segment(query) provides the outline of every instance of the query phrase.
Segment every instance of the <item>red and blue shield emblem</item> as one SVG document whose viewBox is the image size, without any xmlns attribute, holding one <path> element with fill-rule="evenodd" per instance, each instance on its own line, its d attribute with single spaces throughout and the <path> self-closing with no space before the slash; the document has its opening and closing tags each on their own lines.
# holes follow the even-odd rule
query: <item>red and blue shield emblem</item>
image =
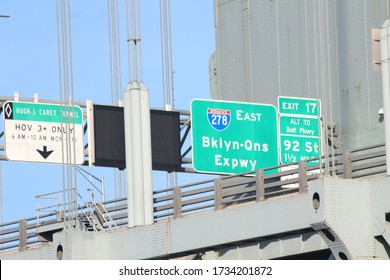
<svg viewBox="0 0 390 280">
<path fill-rule="evenodd" d="M 231 120 L 231 114 L 230 110 L 216 109 L 208 108 L 207 112 L 207 116 L 209 124 L 216 130 L 218 131 L 222 131 L 226 129 L 229 125 Z"/>
</svg>

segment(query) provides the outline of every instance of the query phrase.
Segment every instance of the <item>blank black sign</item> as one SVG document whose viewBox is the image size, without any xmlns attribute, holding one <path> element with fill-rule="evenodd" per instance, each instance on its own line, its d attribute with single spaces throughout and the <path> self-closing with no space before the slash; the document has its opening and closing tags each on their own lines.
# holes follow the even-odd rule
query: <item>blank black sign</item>
<svg viewBox="0 0 390 280">
<path fill-rule="evenodd" d="M 124 116 L 123 107 L 110 106 L 98 105 L 94 105 L 94 127 L 95 149 L 95 166 L 116 167 L 123 170 L 126 166 L 125 157 Z"/>
<path fill-rule="evenodd" d="M 180 143 L 180 114 L 176 112 L 157 110 L 151 110 L 151 127 L 152 149 L 152 160 L 153 170 L 164 170 L 170 172 L 178 170 L 181 166 Z"/>
<path fill-rule="evenodd" d="M 95 153 L 95 166 L 114 167 L 121 169 L 126 168 L 125 152 L 124 119 L 123 107 L 99 105 L 94 105 L 94 121 Z M 179 170 L 181 166 L 180 143 L 180 114 L 176 112 L 157 110 L 151 110 L 152 165 L 153 170 L 162 170 L 170 172 Z"/>
</svg>

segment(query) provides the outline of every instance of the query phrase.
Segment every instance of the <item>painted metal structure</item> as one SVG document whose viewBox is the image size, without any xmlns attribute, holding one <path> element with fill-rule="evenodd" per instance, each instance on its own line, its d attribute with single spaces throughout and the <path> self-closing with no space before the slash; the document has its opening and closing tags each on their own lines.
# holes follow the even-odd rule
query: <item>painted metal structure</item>
<svg viewBox="0 0 390 280">
<path fill-rule="evenodd" d="M 128 193 L 128 226 L 130 227 L 153 224 L 152 171 L 151 130 L 150 125 L 149 93 L 144 83 L 133 82 L 128 85 L 124 95 L 124 114 L 125 136 L 126 163 L 127 165 L 126 170 Z"/>
<path fill-rule="evenodd" d="M 287 96 L 322 99 L 323 129 L 333 151 L 317 164 L 301 163 L 278 166 L 279 172 L 268 174 L 266 168 L 258 170 L 254 177 L 247 174 L 232 175 L 153 192 L 153 224 L 144 225 L 129 223 L 127 199 L 99 202 L 82 200 L 76 214 L 54 210 L 46 214 L 1 225 L 0 259 L 251 259 L 390 259 L 390 178 L 386 176 L 386 166 L 383 125 L 379 112 L 382 107 L 381 73 L 372 71 L 370 28 L 379 28 L 387 15 L 388 1 L 382 0 L 309 1 L 305 0 L 215 0 L 215 14 L 217 49 L 210 62 L 211 93 L 215 99 L 263 103 L 276 105 L 278 96 Z M 184 120 L 183 124 L 184 136 L 189 134 L 190 120 Z M 79 227 L 65 227 L 64 220 L 74 221 Z M 185 158 L 190 148 L 182 154 L 183 162 L 190 163 L 191 159 Z M 182 171 L 193 171 L 187 167 Z M 322 172 L 328 166 L 326 175 Z"/>
<path fill-rule="evenodd" d="M 257 171 L 256 176 L 234 175 L 182 186 L 176 188 L 154 192 L 154 221 L 153 225 L 127 228 L 126 198 L 119 201 L 107 201 L 98 208 L 105 210 L 106 221 L 99 230 L 88 230 L 64 229 L 59 213 L 48 214 L 40 218 L 38 226 L 36 218 L 27 219 L 1 225 L 2 245 L 1 259 L 55 259 L 59 250 L 62 259 L 160 259 L 175 258 L 198 259 L 262 259 L 285 258 L 390 259 L 390 179 L 383 176 L 386 169 L 383 145 L 369 148 L 347 152 L 336 157 L 336 175 L 326 177 L 318 174 L 319 165 L 307 166 L 303 160 L 298 168 L 266 175 L 263 170 Z M 79 210 L 78 221 L 91 212 L 98 213 L 92 208 Z"/>
<path fill-rule="evenodd" d="M 210 58 L 210 71 L 211 93 L 213 99 L 235 101 L 263 103 L 277 105 L 278 96 L 285 96 L 322 99 L 324 128 L 324 136 L 330 134 L 332 129 L 334 145 L 339 152 L 384 142 L 383 121 L 378 111 L 382 108 L 382 85 L 380 68 L 373 64 L 372 51 L 373 42 L 371 35 L 372 29 L 379 29 L 388 16 L 388 0 L 333 0 L 319 1 L 297 0 L 215 0 L 216 53 Z"/>
</svg>

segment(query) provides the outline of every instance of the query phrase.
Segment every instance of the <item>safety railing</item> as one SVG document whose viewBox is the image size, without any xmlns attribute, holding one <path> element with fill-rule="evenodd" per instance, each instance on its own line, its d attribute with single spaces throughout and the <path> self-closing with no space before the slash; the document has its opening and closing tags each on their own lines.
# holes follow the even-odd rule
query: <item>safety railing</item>
<svg viewBox="0 0 390 280">
<path fill-rule="evenodd" d="M 349 179 L 378 175 L 386 172 L 385 152 L 384 145 L 377 145 L 338 154 L 321 160 L 321 164 L 316 164 L 319 160 L 302 161 L 299 163 L 270 167 L 253 172 L 216 178 L 162 190 L 154 191 L 154 217 L 156 222 L 166 219 L 178 219 L 188 215 L 197 214 L 207 211 L 214 211 L 246 203 L 260 203 L 265 200 L 272 199 L 288 195 L 297 195 L 307 192 L 308 181 L 317 179 L 321 174 Z M 44 242 L 37 230 L 40 224 L 57 221 L 58 215 L 56 211 L 36 217 L 7 223 L 0 225 L 0 252 L 15 249 L 22 251 L 31 246 Z M 116 227 L 127 226 L 127 198 L 104 201 L 101 205 L 111 218 L 102 223 L 115 223 Z M 83 211 L 79 208 L 79 215 Z M 110 228 L 106 224 L 104 228 Z"/>
<path fill-rule="evenodd" d="M 37 217 L 37 225 L 41 224 L 40 219 L 42 218 L 40 217 L 45 217 L 55 215 L 58 222 L 64 219 L 64 204 L 63 191 L 56 191 L 58 192 L 53 192 L 36 196 L 36 201 L 37 205 L 36 209 Z"/>
</svg>

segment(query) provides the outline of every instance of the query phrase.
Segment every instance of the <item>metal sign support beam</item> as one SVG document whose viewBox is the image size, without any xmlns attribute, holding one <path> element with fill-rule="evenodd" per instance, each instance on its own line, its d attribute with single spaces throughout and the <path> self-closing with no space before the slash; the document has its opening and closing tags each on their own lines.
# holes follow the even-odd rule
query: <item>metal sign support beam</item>
<svg viewBox="0 0 390 280">
<path fill-rule="evenodd" d="M 152 167 L 151 144 L 149 97 L 148 91 L 143 83 L 133 82 L 128 85 L 124 95 L 125 100 L 124 105 L 124 111 L 126 162 L 128 193 L 128 227 L 153 224 L 153 204 L 152 181 Z"/>
</svg>

